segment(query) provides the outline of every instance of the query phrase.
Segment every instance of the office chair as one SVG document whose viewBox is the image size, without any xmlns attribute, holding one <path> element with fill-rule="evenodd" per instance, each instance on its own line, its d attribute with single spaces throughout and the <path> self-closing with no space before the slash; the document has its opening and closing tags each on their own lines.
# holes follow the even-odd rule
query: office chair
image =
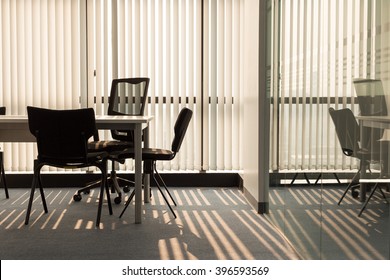
<svg viewBox="0 0 390 280">
<path fill-rule="evenodd" d="M 27 106 L 29 128 L 30 132 L 36 137 L 38 152 L 37 159 L 34 160 L 34 171 L 30 197 L 28 205 L 25 223 L 27 225 L 29 221 L 35 190 L 38 185 L 45 213 L 48 212 L 40 175 L 41 168 L 46 165 L 61 168 L 79 168 L 95 166 L 101 171 L 101 181 L 96 226 L 99 227 L 100 223 L 101 211 L 104 197 L 104 190 L 106 190 L 109 212 L 111 216 L 112 210 L 109 191 L 107 184 L 107 158 L 108 154 L 105 152 L 89 152 L 87 147 L 88 139 L 93 136 L 96 130 L 95 118 L 95 114 L 92 108 L 70 110 L 53 110 Z"/>
<path fill-rule="evenodd" d="M 125 78 L 123 79 L 113 79 L 112 84 L 111 91 L 109 100 L 108 115 L 128 115 L 141 116 L 144 114 L 150 78 Z M 88 144 L 88 148 L 90 152 L 102 151 L 109 153 L 121 151 L 134 146 L 134 131 L 130 130 L 111 130 L 111 136 L 113 140 L 99 140 L 97 135 L 95 135 L 95 141 L 93 141 Z M 115 168 L 116 159 L 110 157 L 112 164 L 111 172 L 108 178 L 108 181 L 112 188 L 118 194 L 114 201 L 117 205 L 122 201 L 122 196 L 119 181 L 125 184 L 132 184 L 134 183 L 124 178 L 118 177 Z M 81 193 L 87 193 L 98 185 L 100 181 L 95 181 L 80 189 L 74 197 L 75 201 L 81 201 Z M 130 190 L 129 186 L 125 185 L 123 189 L 126 193 Z M 124 164 L 124 161 L 119 162 Z"/>
<path fill-rule="evenodd" d="M 344 192 L 338 203 L 339 206 L 343 199 L 350 189 L 352 190 L 352 195 L 354 198 L 358 198 L 359 193 L 357 189 L 360 186 L 355 180 L 359 175 L 362 169 L 368 167 L 371 161 L 380 161 L 380 153 L 373 153 L 366 149 L 361 148 L 360 143 L 360 129 L 355 117 L 352 111 L 347 108 L 336 110 L 333 108 L 329 108 L 329 113 L 335 126 L 337 136 L 342 149 L 342 151 L 345 156 L 352 157 L 356 158 L 360 160 L 360 166 L 358 172 L 354 176 Z"/>
<path fill-rule="evenodd" d="M 187 108 L 183 108 L 180 112 L 174 126 L 174 136 L 170 150 L 154 148 L 143 148 L 142 153 L 142 159 L 144 162 L 144 174 L 150 174 L 162 196 L 169 208 L 175 218 L 176 218 L 176 215 L 162 190 L 160 185 L 156 178 L 155 174 L 162 184 L 165 190 L 171 199 L 175 206 L 177 205 L 175 201 L 169 191 L 164 181 L 158 172 L 156 166 L 156 161 L 169 161 L 175 158 L 176 155 L 179 151 L 192 116 L 193 112 Z M 134 158 L 134 149 L 130 148 L 111 156 L 115 156 L 117 160 L 124 160 L 130 158 Z M 127 201 L 123 210 L 120 215 L 121 218 L 131 201 L 135 194 L 135 190 L 134 189 Z"/>
<path fill-rule="evenodd" d="M 0 183 L 2 182 L 4 186 L 6 198 L 8 199 L 9 197 L 8 186 L 7 188 L 5 173 L 4 164 L 3 151 L 0 150 L 0 171 L 1 175 L 0 179 Z M 5 115 L 6 113 L 6 107 L 0 107 L 0 115 Z"/>
</svg>

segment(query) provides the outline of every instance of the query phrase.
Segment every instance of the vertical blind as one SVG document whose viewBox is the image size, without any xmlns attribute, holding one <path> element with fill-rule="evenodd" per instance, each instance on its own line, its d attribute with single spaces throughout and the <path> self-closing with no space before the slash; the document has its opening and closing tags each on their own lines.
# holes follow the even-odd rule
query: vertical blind
<svg viewBox="0 0 390 280">
<path fill-rule="evenodd" d="M 0 102 L 7 107 L 7 114 L 26 114 L 26 105 L 32 105 L 58 109 L 65 108 L 94 107 L 98 114 L 106 114 L 108 105 L 108 98 L 112 79 L 117 78 L 145 76 L 150 77 L 149 98 L 146 114 L 154 115 L 154 120 L 151 124 L 151 146 L 169 148 L 173 137 L 173 126 L 180 109 L 185 106 L 193 110 L 194 115 L 181 150 L 176 159 L 168 163 L 160 164 L 158 168 L 166 170 L 240 170 L 240 125 L 239 121 L 243 72 L 241 60 L 243 49 L 243 0 L 171 0 L 167 1 L 151 0 L 31 0 L 21 1 L 1 0 L 0 6 Z M 7 171 L 31 171 L 35 154 L 34 144 L 16 144 L 4 143 L 5 157 L 5 167 Z M 128 161 L 121 169 L 133 169 L 132 162 Z M 109 133 L 103 133 L 101 137 L 109 137 Z"/>
<path fill-rule="evenodd" d="M 171 162 L 159 163 L 158 168 L 165 170 L 225 170 L 240 169 L 239 146 L 240 129 L 239 124 L 240 98 L 242 83 L 240 60 L 243 41 L 240 41 L 242 1 L 232 0 L 215 1 L 207 0 L 166 1 L 148 0 L 112 1 L 96 0 L 89 2 L 88 27 L 89 32 L 88 39 L 97 43 L 88 49 L 89 60 L 94 60 L 88 72 L 89 89 L 94 88 L 93 92 L 89 91 L 88 104 L 95 104 L 98 111 L 103 114 L 107 108 L 107 96 L 112 78 L 144 76 L 150 77 L 149 100 L 145 113 L 154 115 L 155 119 L 150 125 L 152 146 L 169 148 L 172 140 L 174 123 L 181 108 L 185 106 L 194 111 L 194 116 L 187 133 L 185 141 L 176 159 Z M 132 162 L 130 160 L 122 169 L 133 169 Z"/>
<path fill-rule="evenodd" d="M 79 99 L 81 93 L 85 91 L 85 83 L 79 78 L 83 69 L 82 37 L 80 15 L 80 2 L 76 0 L 36 1 L 19 1 L 1 0 L 0 8 L 0 104 L 7 107 L 7 114 L 18 115 L 26 114 L 26 105 L 33 105 L 51 108 L 80 108 Z M 33 144 L 4 143 L 3 147 L 5 151 L 4 156 L 6 170 L 19 171 L 28 171 L 32 169 L 35 150 Z"/>
<path fill-rule="evenodd" d="M 292 1 L 281 0 L 279 14 L 280 23 L 279 38 L 279 90 L 273 94 L 274 109 L 277 113 L 272 115 L 272 134 L 271 166 L 273 170 L 324 169 L 340 169 L 357 168 L 357 162 L 343 156 L 336 137 L 334 127 L 327 110 L 331 107 L 338 109 L 347 107 L 358 113 L 353 82 L 357 78 L 374 78 L 382 80 L 386 91 L 390 93 L 389 60 L 390 50 L 389 37 L 389 19 L 390 5 L 389 1 L 349 0 L 344 1 L 330 0 L 315 1 L 305 0 Z"/>
</svg>

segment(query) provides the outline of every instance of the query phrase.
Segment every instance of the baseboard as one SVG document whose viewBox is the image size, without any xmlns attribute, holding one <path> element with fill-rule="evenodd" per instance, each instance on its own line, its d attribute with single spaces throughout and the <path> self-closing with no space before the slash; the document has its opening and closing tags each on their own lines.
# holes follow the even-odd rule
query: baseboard
<svg viewBox="0 0 390 280">
<path fill-rule="evenodd" d="M 197 173 L 161 173 L 161 175 L 168 186 L 177 187 L 239 187 L 242 183 L 241 178 L 238 173 L 230 173 L 201 172 Z M 97 173 L 56 173 L 46 173 L 42 174 L 42 181 L 45 186 L 56 187 L 81 187 L 89 182 L 100 179 L 100 175 Z M 32 174 L 28 173 L 14 173 L 10 174 L 6 174 L 7 187 L 11 188 L 31 187 Z M 134 181 L 134 174 L 125 174 L 118 174 L 118 176 Z"/>
</svg>

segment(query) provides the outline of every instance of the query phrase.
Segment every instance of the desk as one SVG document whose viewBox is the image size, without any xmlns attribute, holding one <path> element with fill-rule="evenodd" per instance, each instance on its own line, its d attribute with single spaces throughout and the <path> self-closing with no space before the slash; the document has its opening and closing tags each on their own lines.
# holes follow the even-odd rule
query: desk
<svg viewBox="0 0 390 280">
<path fill-rule="evenodd" d="M 112 129 L 133 130 L 135 131 L 135 141 L 134 145 L 135 151 L 135 223 L 141 223 L 142 209 L 142 131 L 144 128 L 144 143 L 145 147 L 149 147 L 149 137 L 148 124 L 154 118 L 151 116 L 108 116 L 96 116 L 96 125 L 97 129 L 106 130 Z M 35 137 L 30 133 L 28 125 L 28 116 L 11 116 L 7 115 L 5 116 L 0 116 L 0 142 L 35 142 Z M 145 198 L 145 202 L 149 201 L 148 189 L 146 187 Z"/>
<path fill-rule="evenodd" d="M 359 122 L 361 128 L 363 127 L 379 128 L 384 129 L 390 129 L 390 116 L 357 116 L 356 118 Z M 367 179 L 366 172 L 366 168 L 362 168 L 361 172 L 360 197 L 360 201 L 365 201 L 366 199 L 367 187 L 367 183 L 374 181 L 376 182 L 374 183 L 381 182 L 389 182 L 389 179 L 377 178 L 379 179 Z M 361 129 L 361 139 L 364 139 L 363 134 L 362 136 L 363 130 Z"/>
</svg>

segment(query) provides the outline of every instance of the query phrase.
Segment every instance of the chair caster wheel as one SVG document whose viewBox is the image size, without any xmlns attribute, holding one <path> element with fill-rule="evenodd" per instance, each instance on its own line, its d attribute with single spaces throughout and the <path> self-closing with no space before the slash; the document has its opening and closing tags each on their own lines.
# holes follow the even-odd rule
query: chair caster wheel
<svg viewBox="0 0 390 280">
<path fill-rule="evenodd" d="M 352 197 L 356 199 L 357 198 L 359 197 L 359 192 L 357 190 L 353 190 L 352 193 Z"/>
<path fill-rule="evenodd" d="M 82 198 L 80 194 L 76 194 L 73 196 L 73 200 L 78 202 L 79 200 L 80 202 Z"/>
<path fill-rule="evenodd" d="M 123 189 L 124 192 L 127 193 L 130 191 L 130 187 L 128 186 L 124 186 Z"/>
<path fill-rule="evenodd" d="M 115 197 L 114 201 L 116 205 L 117 204 L 120 204 L 122 200 L 121 201 L 121 197 Z"/>
</svg>

